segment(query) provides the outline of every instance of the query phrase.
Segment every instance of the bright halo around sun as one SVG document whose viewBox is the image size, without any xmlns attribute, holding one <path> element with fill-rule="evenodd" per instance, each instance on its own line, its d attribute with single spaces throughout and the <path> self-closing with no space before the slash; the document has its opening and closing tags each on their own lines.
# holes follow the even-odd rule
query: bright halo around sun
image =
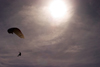
<svg viewBox="0 0 100 67">
<path fill-rule="evenodd" d="M 63 1 L 64 0 L 53 0 L 50 5 L 49 8 L 51 14 L 53 18 L 61 18 L 65 15 L 67 10 L 66 5 Z"/>
</svg>

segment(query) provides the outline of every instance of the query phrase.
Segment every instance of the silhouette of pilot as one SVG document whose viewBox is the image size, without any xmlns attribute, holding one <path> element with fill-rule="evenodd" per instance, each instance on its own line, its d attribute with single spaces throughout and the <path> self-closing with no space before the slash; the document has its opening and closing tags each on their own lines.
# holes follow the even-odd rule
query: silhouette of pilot
<svg viewBox="0 0 100 67">
<path fill-rule="evenodd" d="M 21 56 L 21 52 L 20 51 L 17 57 Z"/>
</svg>

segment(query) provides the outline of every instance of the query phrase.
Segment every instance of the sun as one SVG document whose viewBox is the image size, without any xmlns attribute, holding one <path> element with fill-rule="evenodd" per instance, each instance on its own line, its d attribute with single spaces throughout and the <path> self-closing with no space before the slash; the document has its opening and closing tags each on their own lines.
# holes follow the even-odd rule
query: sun
<svg viewBox="0 0 100 67">
<path fill-rule="evenodd" d="M 54 0 L 50 3 L 49 8 L 50 12 L 53 18 L 62 18 L 65 14 L 67 10 L 66 4 L 61 0 Z"/>
</svg>

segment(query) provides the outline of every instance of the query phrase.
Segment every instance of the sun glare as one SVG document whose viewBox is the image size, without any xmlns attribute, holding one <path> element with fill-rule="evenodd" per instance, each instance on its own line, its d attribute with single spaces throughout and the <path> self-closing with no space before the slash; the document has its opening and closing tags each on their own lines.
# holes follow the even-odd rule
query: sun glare
<svg viewBox="0 0 100 67">
<path fill-rule="evenodd" d="M 49 7 L 50 12 L 54 19 L 55 18 L 62 18 L 65 14 L 67 10 L 65 3 L 61 0 L 55 0 L 53 1 L 52 1 Z"/>
</svg>

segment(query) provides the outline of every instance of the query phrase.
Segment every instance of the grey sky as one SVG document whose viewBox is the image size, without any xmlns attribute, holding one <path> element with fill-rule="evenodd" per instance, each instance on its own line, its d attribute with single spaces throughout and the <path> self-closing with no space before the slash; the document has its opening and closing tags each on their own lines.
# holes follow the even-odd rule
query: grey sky
<svg viewBox="0 0 100 67">
<path fill-rule="evenodd" d="M 46 11 L 47 7 L 48 4 L 50 0 L 0 0 L 0 44 L 0 67 L 100 67 L 100 42 L 100 30 L 99 32 L 100 26 L 100 18 L 100 1 L 98 0 L 70 0 L 70 2 L 74 5 L 70 6 L 74 8 L 72 9 L 70 9 L 70 17 L 69 21 L 67 18 L 64 19 L 63 24 L 53 27 L 50 23 L 54 22 L 53 20 Z M 23 33 L 25 37 L 25 39 L 22 39 L 17 36 L 14 34 L 12 35 L 7 33 L 7 29 L 12 27 L 16 27 L 20 28 Z M 17 57 L 17 55 L 20 50 L 22 52 L 22 56 L 21 57 Z M 67 0 L 63 0 L 66 2 L 67 2 Z"/>
</svg>

